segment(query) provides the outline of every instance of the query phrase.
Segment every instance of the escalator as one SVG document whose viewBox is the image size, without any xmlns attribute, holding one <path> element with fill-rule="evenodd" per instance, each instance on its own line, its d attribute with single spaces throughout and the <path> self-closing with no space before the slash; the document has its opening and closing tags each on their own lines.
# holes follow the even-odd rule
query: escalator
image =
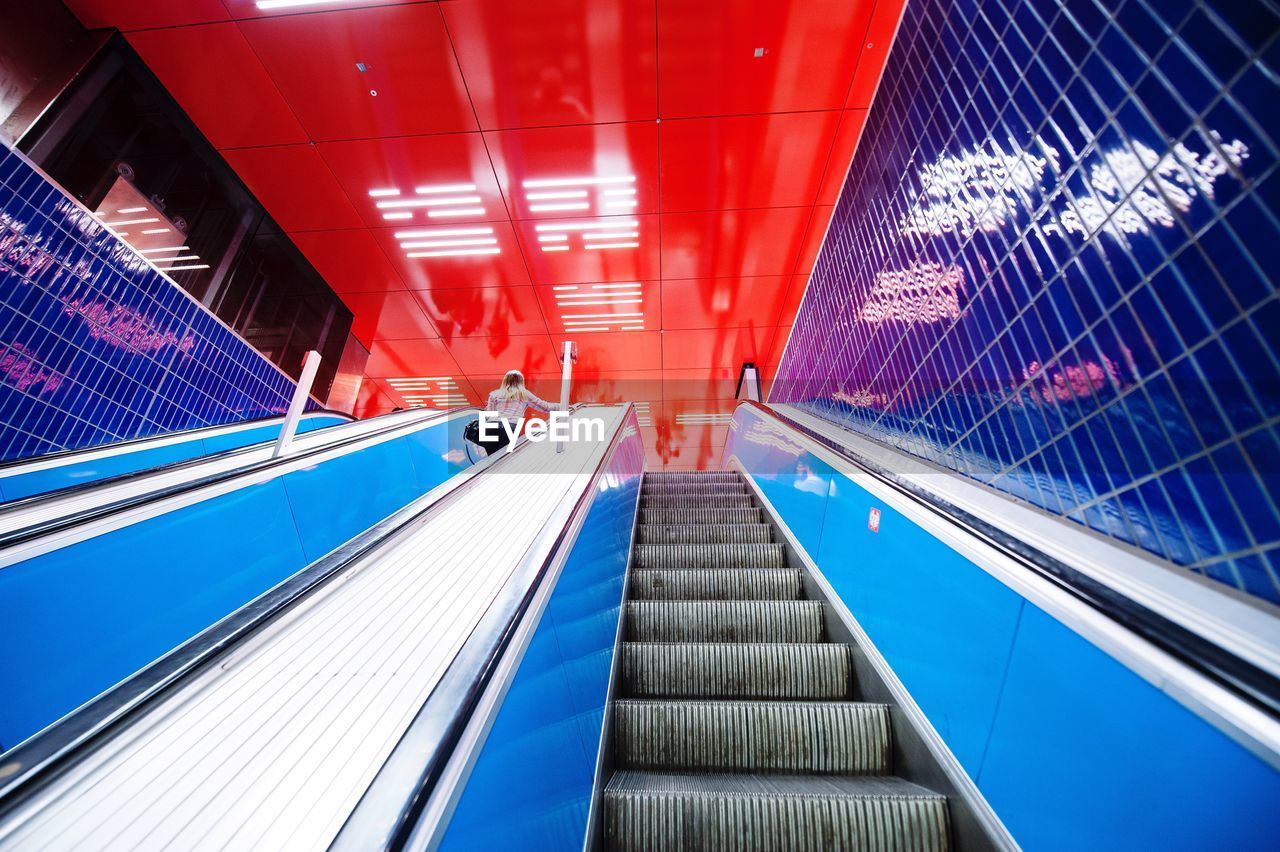
<svg viewBox="0 0 1280 852">
<path fill-rule="evenodd" d="M 889 704 L 858 700 L 861 693 L 850 645 L 832 640 L 824 603 L 807 591 L 803 570 L 788 564 L 787 552 L 744 480 L 735 472 L 646 474 L 642 487 L 622 645 L 620 696 L 614 704 L 615 771 L 604 792 L 604 847 L 612 852 L 655 850 L 944 850 L 949 844 L 948 798 L 894 774 L 893 728 Z"/>
</svg>

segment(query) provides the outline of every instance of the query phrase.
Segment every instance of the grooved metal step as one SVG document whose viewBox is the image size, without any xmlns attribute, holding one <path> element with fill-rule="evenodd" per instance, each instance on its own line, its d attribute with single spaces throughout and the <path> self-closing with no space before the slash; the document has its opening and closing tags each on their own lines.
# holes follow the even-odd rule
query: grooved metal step
<svg viewBox="0 0 1280 852">
<path fill-rule="evenodd" d="M 946 798 L 897 777 L 661 773 L 623 770 L 614 774 L 604 793 L 605 848 L 619 852 L 741 852 L 932 852 L 948 849 Z"/>
<path fill-rule="evenodd" d="M 643 568 L 782 568 L 787 564 L 783 544 L 637 544 L 634 549 L 636 567 Z"/>
<path fill-rule="evenodd" d="M 682 495 L 699 496 L 707 495 L 712 496 L 749 494 L 750 490 L 746 482 L 735 482 L 722 481 L 716 482 L 645 483 L 642 489 L 642 494 L 650 496 L 678 496 Z"/>
<path fill-rule="evenodd" d="M 767 524 L 641 524 L 637 526 L 637 543 L 646 544 L 727 543 L 772 543 L 772 528 Z"/>
<path fill-rule="evenodd" d="M 741 475 L 735 471 L 685 471 L 681 472 L 655 472 L 645 473 L 644 483 L 656 482 L 660 483 L 693 481 L 697 482 L 714 481 L 741 481 Z"/>
<path fill-rule="evenodd" d="M 752 496 L 748 494 L 724 495 L 660 495 L 652 496 L 642 493 L 640 497 L 641 507 L 646 509 L 653 508 L 703 508 L 709 505 L 713 505 L 717 508 L 749 508 L 754 505 Z"/>
<path fill-rule="evenodd" d="M 823 615 L 821 602 L 792 600 L 788 601 L 631 601 L 626 606 L 626 637 L 632 642 L 694 642 L 817 643 L 823 641 Z"/>
<path fill-rule="evenodd" d="M 640 769 L 833 774 L 886 774 L 890 771 L 891 749 L 889 706 L 882 704 L 847 702 L 703 701 L 624 699 L 616 702 L 616 738 L 619 767 L 626 769 Z"/>
<path fill-rule="evenodd" d="M 780 698 L 820 700 L 848 699 L 851 694 L 851 661 L 848 647 L 839 644 L 657 643 L 627 643 L 622 648 L 623 693 L 629 697 Z"/>
<path fill-rule="evenodd" d="M 641 524 L 673 525 L 688 524 L 746 524 L 764 522 L 763 511 L 760 507 L 740 508 L 660 508 L 646 507 L 642 505 L 639 513 Z"/>
<path fill-rule="evenodd" d="M 635 569 L 631 576 L 631 598 L 637 600 L 792 600 L 800 598 L 803 590 L 802 575 L 799 571 L 783 569 Z"/>
</svg>

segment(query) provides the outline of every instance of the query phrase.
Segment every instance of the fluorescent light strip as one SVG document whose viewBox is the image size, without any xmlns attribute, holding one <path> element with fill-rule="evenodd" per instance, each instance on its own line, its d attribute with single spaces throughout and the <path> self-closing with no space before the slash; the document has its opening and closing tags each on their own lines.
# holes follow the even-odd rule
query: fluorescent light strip
<svg viewBox="0 0 1280 852">
<path fill-rule="evenodd" d="M 142 207 L 136 207 L 124 208 L 117 210 L 117 214 L 129 214 L 147 212 L 148 208 L 144 206 Z"/>
<path fill-rule="evenodd" d="M 413 219 L 413 212 L 392 212 L 390 213 L 384 213 L 383 218 L 389 221 Z"/>
<path fill-rule="evenodd" d="M 478 227 L 474 228 L 442 228 L 430 230 L 419 230 L 395 232 L 394 237 L 398 240 L 421 238 L 433 239 L 438 237 L 457 236 L 492 235 L 494 232 L 492 227 Z"/>
<path fill-rule="evenodd" d="M 576 190 L 549 192 L 531 192 L 526 194 L 527 200 L 534 201 L 565 199 L 586 198 L 588 194 L 586 189 L 581 190 Z"/>
<path fill-rule="evenodd" d="M 146 224 L 158 222 L 161 220 L 155 217 L 151 217 L 149 218 L 136 219 L 117 221 L 119 222 L 106 222 L 105 224 L 112 227 L 140 224 Z"/>
<path fill-rule="evenodd" d="M 438 376 L 436 377 L 398 377 L 386 379 L 389 384 L 393 384 L 407 382 L 430 382 L 453 381 L 452 376 Z"/>
<path fill-rule="evenodd" d="M 470 246 L 491 246 L 497 243 L 496 237 L 480 237 L 478 238 L 471 238 L 425 241 L 402 242 L 400 246 L 404 249 L 438 248 Z"/>
<path fill-rule="evenodd" d="M 589 204 L 585 202 L 579 203 L 562 203 L 540 204 L 532 204 L 529 208 L 531 212 L 547 212 L 577 210 L 585 210 L 590 208 Z"/>
<path fill-rule="evenodd" d="M 611 305 L 642 304 L 642 299 L 634 299 L 632 300 L 610 300 L 588 301 L 581 301 L 570 303 L 573 307 L 584 306 Z"/>
<path fill-rule="evenodd" d="M 608 232 L 585 233 L 581 236 L 585 240 L 624 239 L 638 238 L 640 232 L 636 231 Z"/>
<path fill-rule="evenodd" d="M 624 221 L 561 222 L 541 224 L 535 225 L 535 230 L 539 232 L 553 232 L 597 230 L 614 230 L 638 228 L 639 221 L 632 219 Z"/>
<path fill-rule="evenodd" d="M 595 314 L 568 314 L 562 315 L 562 320 L 573 320 L 594 319 L 618 317 L 641 317 L 644 315 L 640 312 L 627 312 L 625 313 Z"/>
<path fill-rule="evenodd" d="M 437 194 L 467 192 L 474 192 L 476 189 L 476 185 L 472 183 L 464 184 L 438 185 L 428 185 L 420 186 L 415 188 L 415 193 L 424 195 L 429 194 Z"/>
<path fill-rule="evenodd" d="M 433 210 L 429 210 L 427 214 L 429 218 L 439 218 L 482 215 L 486 212 L 483 207 L 470 207 L 466 208 L 453 208 Z"/>
<path fill-rule="evenodd" d="M 575 332 L 606 332 L 611 330 L 606 327 L 584 327 L 572 329 Z"/>
<path fill-rule="evenodd" d="M 449 198 L 410 199 L 378 202 L 376 206 L 380 209 L 413 208 L 443 206 L 474 205 L 483 202 L 479 196 L 461 196 L 463 197 Z"/>
<path fill-rule="evenodd" d="M 557 285 L 552 287 L 553 291 L 573 291 L 578 290 L 578 285 Z"/>
<path fill-rule="evenodd" d="M 625 243 L 594 243 L 586 244 L 585 248 L 589 250 L 616 249 L 629 248 L 635 248 L 639 247 L 639 242 L 629 242 Z"/>
<path fill-rule="evenodd" d="M 452 250 L 421 252 L 407 252 L 406 256 L 410 258 L 425 258 L 459 256 L 470 256 L 495 255 L 500 253 L 500 248 L 487 248 L 485 249 L 472 249 Z"/>
<path fill-rule="evenodd" d="M 183 245 L 181 246 L 166 247 L 160 248 L 144 249 L 140 250 L 141 254 L 163 253 L 175 251 L 186 251 L 190 250 L 189 246 Z"/>
<path fill-rule="evenodd" d="M 592 285 L 592 290 L 633 289 L 641 286 L 640 282 L 625 283 L 597 284 Z"/>
<path fill-rule="evenodd" d="M 568 251 L 570 246 L 564 245 L 546 245 L 541 247 L 544 252 L 561 251 Z"/>
<path fill-rule="evenodd" d="M 624 296 L 640 295 L 642 290 L 638 285 L 632 285 L 631 289 L 615 290 L 604 292 L 590 292 L 557 294 L 557 300 L 573 300 L 585 298 L 612 298 Z"/>
<path fill-rule="evenodd" d="M 634 175 L 627 176 L 599 177 L 592 176 L 568 178 L 544 179 L 526 180 L 521 184 L 527 189 L 582 185 L 600 185 L 624 183 L 634 183 L 636 179 Z"/>
<path fill-rule="evenodd" d="M 372 189 L 368 191 L 368 195 L 375 198 L 384 197 L 390 197 L 399 196 L 402 192 L 397 188 L 382 188 L 378 189 Z"/>
<path fill-rule="evenodd" d="M 152 235 L 165 233 L 169 233 L 172 229 L 165 227 L 167 228 L 146 229 L 141 231 L 141 234 L 146 235 Z"/>
<path fill-rule="evenodd" d="M 207 264 L 198 264 L 194 265 L 190 265 L 171 267 L 164 268 L 164 271 L 175 271 L 192 270 L 207 269 L 211 267 Z"/>
<path fill-rule="evenodd" d="M 351 4 L 354 0 L 257 0 L 257 8 L 262 11 L 271 11 L 281 9 L 296 8 L 321 5 L 331 5 L 339 3 Z"/>
<path fill-rule="evenodd" d="M 539 242 L 545 243 L 562 242 L 566 242 L 568 239 L 568 235 L 562 234 L 557 234 L 553 235 L 539 235 L 538 238 Z"/>
</svg>

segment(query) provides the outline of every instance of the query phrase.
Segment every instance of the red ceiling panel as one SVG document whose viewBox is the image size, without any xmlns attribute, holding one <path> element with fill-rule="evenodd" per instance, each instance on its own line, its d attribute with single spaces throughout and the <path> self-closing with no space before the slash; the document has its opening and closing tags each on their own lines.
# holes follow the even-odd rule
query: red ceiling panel
<svg viewBox="0 0 1280 852">
<path fill-rule="evenodd" d="M 858 45 L 866 31 L 874 0 L 662 0 L 658 24 L 659 90 L 662 118 L 840 109 L 845 103 L 859 54 L 851 45 Z"/>
<path fill-rule="evenodd" d="M 359 228 L 363 222 L 314 146 L 308 145 L 286 146 L 227 150 L 222 154 L 262 203 L 267 206 L 276 222 L 287 231 Z"/>
<path fill-rule="evenodd" d="M 734 368 L 747 361 L 759 362 L 770 339 L 772 327 L 760 328 L 739 328 L 704 330 L 666 330 L 663 334 L 663 367 L 669 369 L 706 367 L 712 365 Z"/>
<path fill-rule="evenodd" d="M 307 142 L 307 135 L 235 24 L 224 23 L 129 33 L 129 42 L 215 147 L 222 148 Z"/>
<path fill-rule="evenodd" d="M 361 384 L 353 412 L 354 416 L 361 418 L 373 417 L 392 411 L 399 403 L 390 396 L 375 380 L 366 378 Z"/>
<path fill-rule="evenodd" d="M 484 134 L 493 165 L 513 218 L 541 218 L 589 217 L 601 215 L 657 213 L 659 201 L 658 123 L 650 121 L 607 125 L 589 125 L 490 132 Z"/>
<path fill-rule="evenodd" d="M 557 345 L 567 338 L 579 344 L 574 399 L 646 400 L 644 434 L 652 459 L 676 469 L 718 466 L 726 433 L 722 415 L 732 409 L 740 364 L 751 359 L 773 371 L 852 156 L 901 6 L 901 0 L 457 0 L 443 3 L 345 0 L 261 10 L 253 0 L 195 0 L 179 4 L 144 0 L 69 0 L 73 9 L 94 24 L 167 28 L 130 33 L 140 52 L 218 148 L 228 160 L 355 314 L 354 334 L 372 348 L 358 412 L 377 413 L 405 403 L 386 378 L 452 375 L 463 393 L 487 393 L 507 368 L 521 368 L 538 394 L 559 396 Z"/>
<path fill-rule="evenodd" d="M 578 284 L 583 282 L 620 283 L 659 279 L 659 217 L 653 215 L 545 220 L 529 220 L 514 222 L 533 283 L 541 285 Z"/>
<path fill-rule="evenodd" d="M 529 277 L 510 222 L 501 221 L 488 223 L 459 223 L 455 225 L 412 225 L 391 229 L 377 229 L 372 232 L 409 289 L 447 289 L 528 285 Z"/>
<path fill-rule="evenodd" d="M 806 275 L 811 272 L 819 254 L 834 208 L 830 206 L 820 206 L 813 209 L 812 217 L 807 224 L 805 236 L 794 273 Z"/>
<path fill-rule="evenodd" d="M 717 278 L 669 280 L 662 285 L 662 327 L 667 329 L 686 328 L 711 328 L 771 325 L 775 323 L 790 282 L 789 276 L 762 276 L 742 278 Z"/>
<path fill-rule="evenodd" d="M 356 292 L 403 290 L 405 286 L 399 275 L 370 231 L 364 230 L 316 231 L 289 234 L 292 240 L 335 291 L 341 294 Z"/>
<path fill-rule="evenodd" d="M 662 269 L 664 279 L 755 276 L 788 274 L 793 271 L 811 208 L 774 208 L 736 211 L 666 214 L 662 216 Z"/>
<path fill-rule="evenodd" d="M 436 4 L 400 6 L 387 6 L 245 21 L 238 24 L 294 110 L 302 124 L 316 141 L 476 130 L 477 126 Z"/>
<path fill-rule="evenodd" d="M 403 291 L 387 291 L 383 292 L 350 293 L 343 296 L 343 300 L 355 315 L 351 331 L 368 348 L 376 340 L 416 339 L 437 337 L 437 333 L 417 302 L 414 293 Z"/>
<path fill-rule="evenodd" d="M 656 118 L 655 33 L 655 0 L 471 0 L 441 5 L 481 126 L 486 129 L 555 125 L 576 125 Z"/>
<path fill-rule="evenodd" d="M 553 332 L 576 332 L 585 337 L 603 330 L 656 330 L 661 328 L 661 289 L 658 281 L 645 281 L 622 287 L 612 284 L 544 285 L 536 288 L 547 324 Z"/>
<path fill-rule="evenodd" d="M 440 339 L 407 339 L 403 340 L 381 340 L 374 343 L 370 350 L 370 357 L 366 367 L 366 375 L 376 378 L 430 376 L 450 376 L 456 378 L 461 375 L 458 364 Z"/>
<path fill-rule="evenodd" d="M 480 337 L 456 337 L 450 344 L 450 349 L 463 372 L 468 375 L 500 375 L 511 369 L 516 369 L 528 374 L 556 372 L 560 369 L 551 338 L 547 335 L 527 335 L 484 338 Z"/>
<path fill-rule="evenodd" d="M 905 5 L 901 0 L 878 0 L 860 49 L 849 50 L 850 54 L 858 56 L 858 64 L 846 103 L 846 108 L 863 109 L 869 107 L 879 83 L 887 56 Z"/>
<path fill-rule="evenodd" d="M 456 338 L 477 336 L 498 339 L 516 335 L 546 334 L 548 329 L 532 287 L 523 286 L 414 291 L 414 296 L 446 342 L 450 342 Z"/>
<path fill-rule="evenodd" d="M 372 227 L 420 225 L 445 225 L 456 222 L 502 220 L 508 216 L 480 133 L 467 133 L 321 143 L 317 149 L 367 224 Z"/>
<path fill-rule="evenodd" d="M 797 168 L 797 163 L 820 163 L 826 160 L 841 117 L 840 111 L 807 112 L 673 120 L 661 122 L 662 211 L 668 212 L 813 205 L 819 186 L 820 170 L 813 168 Z"/>
<path fill-rule="evenodd" d="M 574 367 L 575 373 L 582 376 L 623 371 L 657 370 L 663 366 L 662 353 L 662 333 L 657 331 L 620 331 L 571 335 L 560 334 L 553 337 L 557 350 L 561 350 L 565 340 L 572 340 L 578 344 L 578 360 Z"/>
<path fill-rule="evenodd" d="M 220 0 L 188 0 L 182 3 L 176 3 L 171 0 L 64 0 L 65 6 L 75 14 L 87 29 L 115 27 L 123 31 L 146 28 L 179 26 L 227 20 L 229 16 Z"/>
<path fill-rule="evenodd" d="M 854 154 L 866 120 L 867 111 L 863 109 L 843 111 L 841 119 L 822 178 L 817 199 L 818 205 L 835 205 L 843 187 L 845 177 Z"/>
</svg>

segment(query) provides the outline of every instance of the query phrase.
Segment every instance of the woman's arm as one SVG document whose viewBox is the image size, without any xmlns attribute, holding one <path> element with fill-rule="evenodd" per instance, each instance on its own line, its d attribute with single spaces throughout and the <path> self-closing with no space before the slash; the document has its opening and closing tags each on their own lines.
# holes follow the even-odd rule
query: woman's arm
<svg viewBox="0 0 1280 852">
<path fill-rule="evenodd" d="M 544 412 L 548 412 L 561 409 L 560 405 L 548 402 L 542 399 L 531 392 L 526 391 L 526 404 Z"/>
</svg>

